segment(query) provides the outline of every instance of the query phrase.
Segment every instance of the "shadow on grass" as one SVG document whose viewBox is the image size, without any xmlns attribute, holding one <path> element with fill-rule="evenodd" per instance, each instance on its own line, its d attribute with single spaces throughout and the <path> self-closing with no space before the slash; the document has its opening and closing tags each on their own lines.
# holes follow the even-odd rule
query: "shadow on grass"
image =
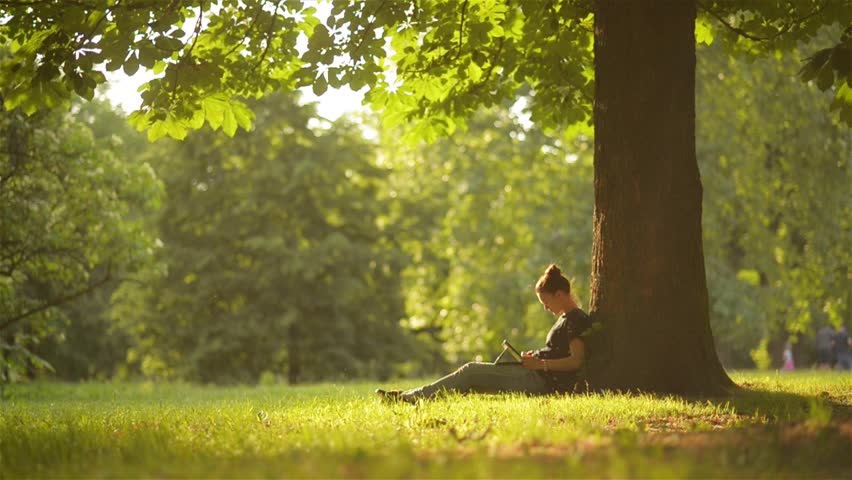
<svg viewBox="0 0 852 480">
<path fill-rule="evenodd" d="M 776 475 L 809 478 L 819 477 L 836 478 L 849 475 L 851 466 L 849 453 L 852 449 L 852 408 L 848 396 L 823 392 L 812 395 L 775 390 L 743 381 L 730 395 L 722 397 L 680 397 L 689 402 L 715 405 L 724 410 L 730 409 L 745 422 L 723 425 L 715 425 L 709 430 L 698 430 L 677 431 L 655 428 L 646 429 L 640 443 L 644 455 L 654 452 L 670 458 L 688 459 L 690 464 L 723 465 L 722 472 L 759 477 L 772 477 Z"/>
<path fill-rule="evenodd" d="M 831 395 L 827 392 L 815 395 L 808 395 L 790 392 L 781 392 L 747 384 L 740 384 L 730 396 L 701 399 L 699 401 L 720 405 L 731 405 L 739 414 L 751 416 L 763 416 L 772 421 L 781 422 L 814 421 L 821 424 L 831 418 L 842 421 L 852 421 L 852 406 L 844 402 L 839 398 Z"/>
</svg>

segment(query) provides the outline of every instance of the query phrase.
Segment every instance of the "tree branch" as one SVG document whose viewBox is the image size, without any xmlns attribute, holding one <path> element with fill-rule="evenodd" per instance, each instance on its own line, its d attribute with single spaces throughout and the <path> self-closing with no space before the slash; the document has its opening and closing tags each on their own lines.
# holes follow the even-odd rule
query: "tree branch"
<svg viewBox="0 0 852 480">
<path fill-rule="evenodd" d="M 51 300 L 40 306 L 17 315 L 3 322 L 0 326 L 0 331 L 4 330 L 27 317 L 41 312 L 48 309 L 68 302 L 91 292 L 108 282 L 111 278 L 111 262 L 107 268 L 105 276 L 97 282 L 91 284 L 85 288 L 71 294 L 59 297 Z"/>
<path fill-rule="evenodd" d="M 281 1 L 276 2 L 269 28 L 266 34 L 266 44 L 258 60 L 253 68 L 254 70 L 258 69 L 263 62 L 266 58 L 270 46 L 272 42 L 272 32 L 274 28 L 275 22 L 277 18 L 277 14 Z"/>
<path fill-rule="evenodd" d="M 355 65 L 355 59 L 366 40 L 367 35 L 371 32 L 375 32 L 374 23 L 369 21 L 370 16 L 375 17 L 382 8 L 384 7 L 386 0 L 383 0 L 373 12 L 373 13 L 366 17 L 369 23 L 361 34 L 359 40 L 358 44 L 355 48 L 350 55 L 350 59 L 354 68 Z"/>
<path fill-rule="evenodd" d="M 734 32 L 743 37 L 754 41 L 763 42 L 771 41 L 790 31 L 794 25 L 799 24 L 812 17 L 820 13 L 827 5 L 827 1 L 821 4 L 805 16 L 796 19 L 788 23 L 777 32 L 769 37 L 759 37 L 749 33 L 742 29 L 731 24 L 720 15 L 705 6 L 702 2 L 698 1 L 697 4 L 699 8 L 713 17 L 724 26 Z"/>
<path fill-rule="evenodd" d="M 204 6 L 203 1 L 199 6 L 199 15 L 193 30 L 194 35 L 192 43 L 186 53 L 187 56 L 190 56 L 192 52 L 195 47 L 201 32 L 201 29 L 203 22 Z"/>
<path fill-rule="evenodd" d="M 249 24 L 244 38 L 250 38 L 250 33 L 254 31 L 257 22 L 260 15 L 256 13 L 251 20 Z M 235 42 L 235 45 L 222 56 L 227 57 L 233 53 L 239 48 L 245 45 L 241 42 Z M 257 10 L 261 11 L 264 5 L 260 5 Z"/>
<path fill-rule="evenodd" d="M 462 6 L 460 16 L 459 34 L 459 38 L 456 56 L 456 60 L 461 57 L 462 43 L 464 32 L 465 15 L 468 5 L 468 0 L 465 0 Z"/>
</svg>

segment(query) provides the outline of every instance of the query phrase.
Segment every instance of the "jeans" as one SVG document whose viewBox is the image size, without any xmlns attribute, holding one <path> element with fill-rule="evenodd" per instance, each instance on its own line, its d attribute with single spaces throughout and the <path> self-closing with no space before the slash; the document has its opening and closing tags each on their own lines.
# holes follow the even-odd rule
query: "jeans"
<svg viewBox="0 0 852 480">
<path fill-rule="evenodd" d="M 539 394 L 551 393 L 551 389 L 545 380 L 538 372 L 527 369 L 516 363 L 484 363 L 470 362 L 461 367 L 454 372 L 430 384 L 404 392 L 404 394 L 415 398 L 431 398 L 443 390 L 462 393 L 483 393 L 516 392 Z"/>
<path fill-rule="evenodd" d="M 839 370 L 852 370 L 852 354 L 846 353 L 839 353 L 837 356 L 837 365 L 834 367 Z"/>
</svg>

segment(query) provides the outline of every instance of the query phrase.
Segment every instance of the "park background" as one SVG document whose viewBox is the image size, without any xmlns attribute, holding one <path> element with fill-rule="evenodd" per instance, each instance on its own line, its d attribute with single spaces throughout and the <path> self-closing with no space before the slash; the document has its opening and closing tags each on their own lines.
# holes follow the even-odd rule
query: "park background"
<svg viewBox="0 0 852 480">
<path fill-rule="evenodd" d="M 852 156 L 852 4 L 849 0 L 743 1 L 437 0 L 360 2 L 123 0 L 113 2 L 0 0 L 0 254 L 0 477 L 8 477 L 508 477 L 687 477 L 844 478 L 852 467 L 852 374 L 817 369 L 816 332 L 850 325 L 850 160 Z M 504 337 L 523 349 L 539 347 L 553 320 L 534 299 L 533 283 L 551 261 L 568 273 L 580 304 L 605 325 L 587 334 L 586 390 L 567 395 L 447 395 L 413 404 L 378 401 L 374 388 L 411 388 L 470 360 L 493 359 Z M 377 109 L 333 114 L 363 97 Z M 146 82 L 138 91 L 125 80 L 106 88 L 121 72 Z"/>
<path fill-rule="evenodd" d="M 325 101 L 326 118 L 319 114 L 312 93 L 274 94 L 249 104 L 257 116 L 250 131 L 238 130 L 233 139 L 204 127 L 180 142 L 165 138 L 153 143 L 130 127 L 118 102 L 134 100 L 125 90 L 101 91 L 93 102 L 75 100 L 71 107 L 27 116 L 17 112 L 2 113 L 3 171 L 2 208 L 0 310 L 7 321 L 0 332 L 3 383 L 48 378 L 71 381 L 146 379 L 226 384 L 289 383 L 430 376 L 470 360 L 491 360 L 505 337 L 522 349 L 540 347 L 553 320 L 538 304 L 532 286 L 545 267 L 554 261 L 568 274 L 581 306 L 588 306 L 593 204 L 593 128 L 582 123 L 566 130 L 539 127 L 524 109 L 526 96 L 476 112 L 466 130 L 430 142 L 402 140 L 404 129 L 387 127 L 367 109 L 341 112 Z M 824 326 L 850 325 L 852 209 L 850 202 L 852 133 L 827 107 L 833 94 L 796 77 L 810 51 L 805 46 L 765 59 L 733 54 L 709 40 L 697 49 L 696 88 L 697 154 L 704 188 L 703 231 L 712 331 L 721 363 L 728 369 L 779 369 L 785 342 L 791 341 L 797 367 L 816 365 L 815 331 Z M 32 162 L 16 164 L 15 150 L 30 152 Z M 822 33 L 829 42 L 840 33 L 830 29 Z"/>
</svg>

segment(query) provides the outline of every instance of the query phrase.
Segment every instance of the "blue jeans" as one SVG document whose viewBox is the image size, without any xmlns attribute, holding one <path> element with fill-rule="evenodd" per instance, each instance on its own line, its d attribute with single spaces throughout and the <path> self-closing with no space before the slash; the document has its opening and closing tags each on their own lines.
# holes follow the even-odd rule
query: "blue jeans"
<svg viewBox="0 0 852 480">
<path fill-rule="evenodd" d="M 551 393 L 551 388 L 538 372 L 527 369 L 516 363 L 483 363 L 471 362 L 464 365 L 452 373 L 430 384 L 404 392 L 405 395 L 409 395 L 415 398 L 430 398 L 442 391 L 465 393 L 483 393 L 516 392 L 536 394 Z"/>
</svg>

